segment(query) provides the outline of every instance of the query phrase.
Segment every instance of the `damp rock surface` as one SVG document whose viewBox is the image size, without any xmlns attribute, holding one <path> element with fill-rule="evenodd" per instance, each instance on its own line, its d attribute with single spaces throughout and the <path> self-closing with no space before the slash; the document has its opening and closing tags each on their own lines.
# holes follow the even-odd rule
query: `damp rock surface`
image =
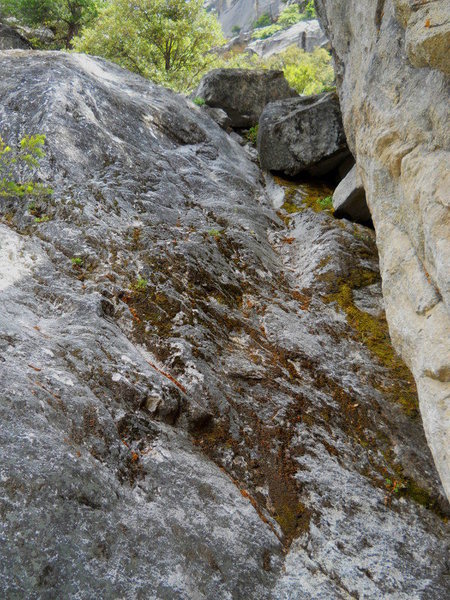
<svg viewBox="0 0 450 600">
<path fill-rule="evenodd" d="M 332 190 L 319 183 L 285 181 L 264 175 L 239 144 L 189 101 L 102 60 L 74 54 L 9 51 L 0 56 L 0 130 L 10 144 L 27 133 L 46 133 L 46 156 L 41 162 L 38 177 L 55 191 L 31 207 L 27 198 L 0 198 L 0 516 L 0 585 L 3 598 L 55 598 L 256 599 L 380 597 L 441 599 L 448 594 L 447 505 L 424 437 L 412 376 L 392 349 L 382 308 L 381 287 L 374 233 L 362 226 L 333 219 L 329 201 Z"/>
<path fill-rule="evenodd" d="M 377 235 L 386 311 L 393 343 L 413 372 L 418 387 L 422 417 L 428 441 L 446 492 L 450 498 L 450 278 L 449 194 L 450 184 L 450 137 L 448 133 L 450 88 L 448 75 L 449 3 L 445 0 L 418 2 L 411 0 L 346 0 L 342 2 L 318 0 L 316 5 L 332 46 L 335 60 L 338 89 L 344 127 L 350 149 L 356 160 Z"/>
</svg>

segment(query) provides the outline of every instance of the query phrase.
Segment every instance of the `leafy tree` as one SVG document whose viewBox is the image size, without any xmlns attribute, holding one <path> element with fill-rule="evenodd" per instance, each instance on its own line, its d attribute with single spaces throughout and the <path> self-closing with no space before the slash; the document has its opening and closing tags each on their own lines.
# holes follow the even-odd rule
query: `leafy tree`
<svg viewBox="0 0 450 600">
<path fill-rule="evenodd" d="M 13 148 L 6 144 L 0 135 L 0 197 L 18 197 L 47 195 L 52 193 L 52 190 L 35 181 L 35 172 L 39 164 L 40 159 L 45 156 L 43 149 L 45 142 L 45 135 L 26 135 L 19 143 L 17 147 Z"/>
<path fill-rule="evenodd" d="M 96 17 L 99 6 L 103 5 L 106 0 L 0 0 L 0 11 L 1 15 L 16 17 L 21 24 L 32 26 L 48 26 L 55 34 L 58 44 L 70 48 L 73 37 L 79 34 L 82 27 L 88 24 Z"/>
<path fill-rule="evenodd" d="M 222 44 L 224 40 L 216 17 L 203 9 L 203 0 L 112 0 L 100 12 L 98 19 L 90 26 L 83 30 L 80 38 L 75 41 L 74 46 L 77 51 L 102 56 L 115 62 L 154 81 L 181 91 L 191 89 L 201 76 L 215 62 L 215 57 L 210 51 L 212 47 Z"/>
</svg>

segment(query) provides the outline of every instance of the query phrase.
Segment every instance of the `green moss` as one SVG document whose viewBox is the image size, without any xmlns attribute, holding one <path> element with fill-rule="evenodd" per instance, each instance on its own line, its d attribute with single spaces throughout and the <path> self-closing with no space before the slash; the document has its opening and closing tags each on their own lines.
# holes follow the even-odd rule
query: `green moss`
<svg viewBox="0 0 450 600">
<path fill-rule="evenodd" d="M 280 526 L 286 538 L 290 540 L 297 536 L 302 531 L 307 529 L 309 525 L 309 513 L 305 506 L 299 502 L 293 505 L 287 504 L 276 507 L 275 519 Z"/>
<path fill-rule="evenodd" d="M 421 487 L 412 479 L 408 479 L 405 483 L 403 488 L 399 492 L 401 496 L 404 496 L 410 498 L 417 503 L 428 509 L 440 514 L 441 512 L 434 499 L 429 492 L 429 491 Z"/>
<path fill-rule="evenodd" d="M 399 404 L 408 416 L 415 417 L 418 413 L 418 404 L 416 388 L 411 374 L 402 360 L 396 353 L 391 343 L 387 322 L 384 316 L 376 317 L 359 309 L 354 303 L 353 296 L 353 290 L 369 286 L 376 282 L 379 278 L 379 274 L 370 270 L 360 269 L 352 272 L 347 279 L 339 279 L 336 283 L 337 291 L 328 295 L 324 298 L 325 302 L 335 302 L 347 316 L 347 321 L 360 339 L 383 366 L 391 371 L 393 380 L 399 383 L 388 390 L 383 389 L 383 393 L 389 393 L 394 400 Z"/>
<path fill-rule="evenodd" d="M 315 213 L 323 211 L 333 213 L 332 202 L 332 189 L 326 185 L 312 180 L 299 181 L 287 180 L 277 176 L 274 179 L 276 183 L 284 188 L 285 196 L 285 200 L 282 209 L 289 214 L 301 212 L 307 208 L 313 209 Z"/>
<path fill-rule="evenodd" d="M 285 201 L 281 208 L 289 214 L 293 214 L 299 212 L 301 212 L 303 209 L 295 204 L 291 202 L 287 201 Z"/>
</svg>

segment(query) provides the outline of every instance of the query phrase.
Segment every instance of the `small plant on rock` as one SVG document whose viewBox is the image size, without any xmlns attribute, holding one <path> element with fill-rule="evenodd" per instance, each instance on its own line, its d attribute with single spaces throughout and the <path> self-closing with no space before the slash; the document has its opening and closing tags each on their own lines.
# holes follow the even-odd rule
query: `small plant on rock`
<svg viewBox="0 0 450 600">
<path fill-rule="evenodd" d="M 331 210 L 333 209 L 333 205 L 332 196 L 328 196 L 318 200 L 318 202 L 321 208 Z"/>
<path fill-rule="evenodd" d="M 83 259 L 80 257 L 72 257 L 71 260 L 73 266 L 77 268 L 81 268 L 83 265 Z"/>
<path fill-rule="evenodd" d="M 35 223 L 39 224 L 42 223 L 47 222 L 51 220 L 51 217 L 47 215 L 43 215 L 39 217 L 36 217 L 35 219 Z"/>
<path fill-rule="evenodd" d="M 206 102 L 203 98 L 199 97 L 197 97 L 192 101 L 198 106 L 203 106 L 207 103 Z"/>
<path fill-rule="evenodd" d="M 135 291 L 140 292 L 145 292 L 147 288 L 148 284 L 148 280 L 142 277 L 140 275 L 132 285 L 132 287 Z"/>
<path fill-rule="evenodd" d="M 250 128 L 247 132 L 245 136 L 248 142 L 254 146 L 256 146 L 257 142 L 258 130 L 258 125 L 254 125 L 256 126 Z"/>
<path fill-rule="evenodd" d="M 45 156 L 43 149 L 46 137 L 45 135 L 27 135 L 20 140 L 18 147 L 12 147 L 7 144 L 0 135 L 0 197 L 46 196 L 52 193 L 51 189 L 36 181 L 36 171 L 39 165 L 39 161 Z"/>
</svg>

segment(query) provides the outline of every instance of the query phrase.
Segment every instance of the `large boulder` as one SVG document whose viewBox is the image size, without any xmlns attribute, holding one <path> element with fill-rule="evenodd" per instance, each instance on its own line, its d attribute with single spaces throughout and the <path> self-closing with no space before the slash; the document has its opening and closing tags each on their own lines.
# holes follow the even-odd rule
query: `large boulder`
<svg viewBox="0 0 450 600">
<path fill-rule="evenodd" d="M 9 26 L 0 22 L 0 50 L 19 49 L 31 49 L 31 44 L 19 33 L 16 30 Z"/>
<path fill-rule="evenodd" d="M 306 173 L 315 176 L 324 175 L 336 170 L 349 154 L 342 123 L 338 98 L 334 93 L 284 100 L 268 104 L 260 117 L 258 133 L 258 150 L 262 169 L 282 172 L 290 176 Z"/>
<path fill-rule="evenodd" d="M 297 96 L 295 90 L 291 89 L 282 72 L 273 70 L 221 69 L 215 69 L 205 75 L 202 79 L 199 86 L 193 95 L 203 99 L 208 106 L 223 109 L 228 115 L 231 120 L 232 126 L 236 128 L 244 128 L 256 125 L 265 106 L 270 102 L 281 99 Z"/>
<path fill-rule="evenodd" d="M 54 193 L 26 198 L 0 196 L 0 595 L 5 598 L 253 600 L 379 598 L 442 600 L 448 590 L 446 506 L 417 414 L 417 398 L 411 376 L 390 345 L 383 313 L 377 253 L 372 230 L 335 218 L 320 203 L 330 188 L 268 183 L 243 149 L 192 102 L 103 60 L 74 53 L 3 51 L 0 62 L 0 131 L 13 148 L 25 133 L 46 133 L 46 146 L 36 177 Z"/>
<path fill-rule="evenodd" d="M 294 45 L 308 52 L 312 52 L 315 48 L 327 45 L 328 41 L 326 36 L 318 20 L 314 20 L 302 21 L 265 39 L 255 40 L 247 46 L 247 49 L 262 58 L 268 58 L 273 55 L 282 52 L 290 47 Z"/>
<path fill-rule="evenodd" d="M 332 45 L 336 65 L 339 94 L 347 140 L 358 165 L 377 235 L 387 315 L 394 344 L 414 373 L 419 392 L 421 408 L 426 434 L 445 488 L 450 497 L 450 241 L 450 209 L 449 205 L 450 165 L 448 50 L 450 19 L 449 1 L 417 2 L 410 0 L 387 0 L 381 3 L 370 0 L 317 0 L 316 5 Z"/>
<path fill-rule="evenodd" d="M 338 185 L 333 194 L 333 201 L 334 215 L 338 218 L 347 218 L 353 221 L 364 224 L 371 221 L 371 217 L 366 200 L 364 187 L 355 165 Z"/>
</svg>

